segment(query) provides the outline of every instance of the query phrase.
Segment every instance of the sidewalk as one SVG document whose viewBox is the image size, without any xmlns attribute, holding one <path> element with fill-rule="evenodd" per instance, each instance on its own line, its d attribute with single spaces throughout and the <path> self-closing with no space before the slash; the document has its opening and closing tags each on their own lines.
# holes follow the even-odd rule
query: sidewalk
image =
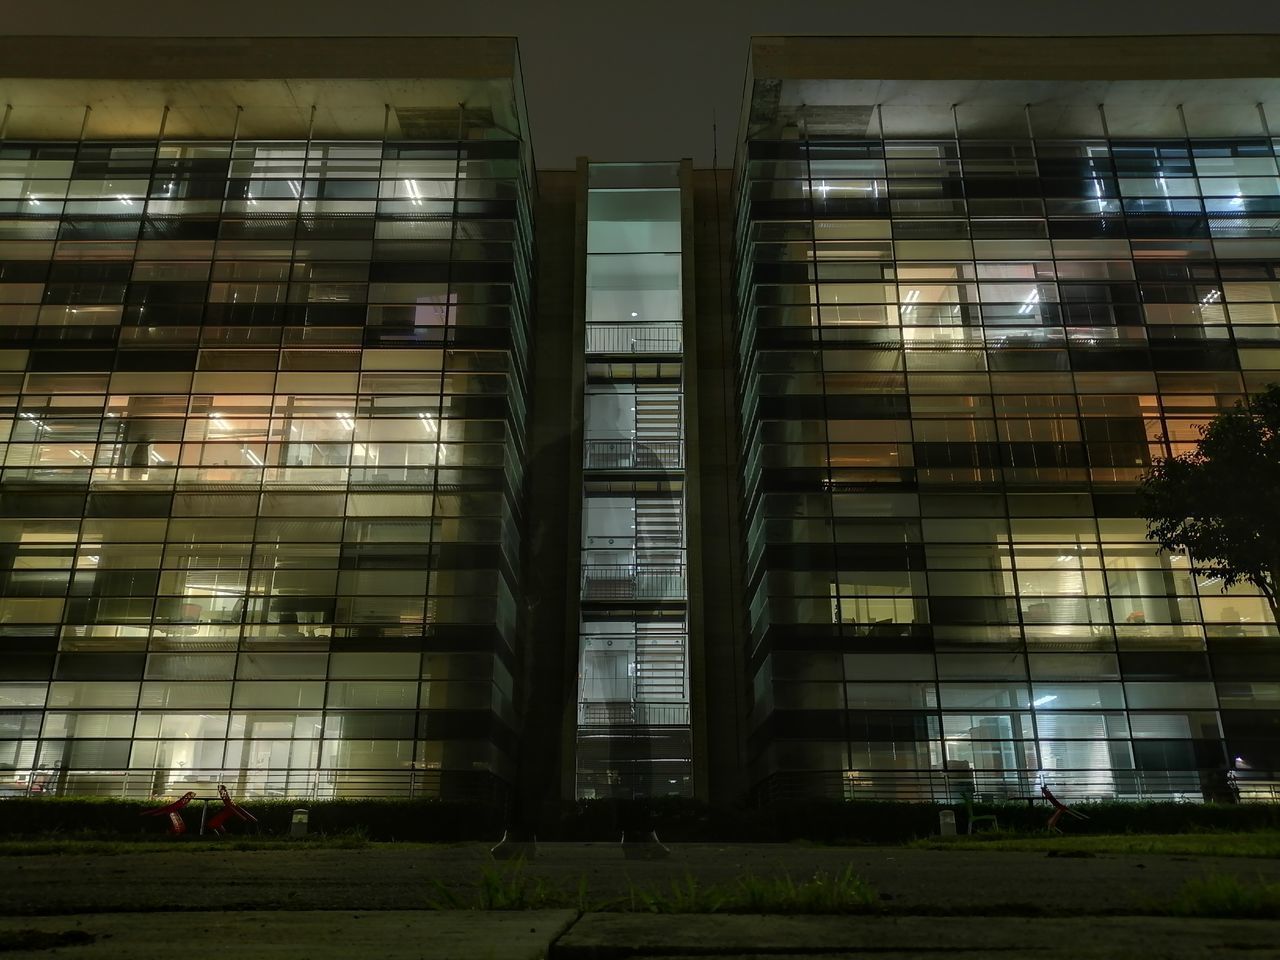
<svg viewBox="0 0 1280 960">
<path fill-rule="evenodd" d="M 865 917 L 653 916 L 588 914 L 555 943 L 552 960 L 592 960 L 688 956 L 723 957 L 844 957 L 873 956 L 880 960 L 911 958 L 947 958 L 1034 957 L 1038 960 L 1192 960 L 1239 957 L 1280 957 L 1276 924 L 1268 921 L 1192 920 L 1135 917 L 1036 919 L 1009 917 Z"/>
<path fill-rule="evenodd" d="M 538 859 L 521 867 L 524 875 L 572 892 L 584 881 L 594 899 L 624 896 L 632 886 L 665 891 L 693 876 L 700 884 L 729 883 L 745 874 L 806 879 L 819 870 L 835 873 L 848 867 L 875 887 L 889 912 L 1019 915 L 1149 913 L 1151 903 L 1169 902 L 1189 879 L 1215 874 L 1280 883 L 1280 859 L 1114 855 L 1079 859 L 1049 857 L 1042 853 L 920 850 L 900 847 L 816 847 L 775 844 L 739 845 L 675 844 L 667 861 L 624 860 L 617 843 L 583 844 L 540 844 Z M 367 848 L 239 852 L 217 849 L 217 844 L 192 842 L 161 853 L 0 857 L 0 889 L 6 891 L 0 914 L 27 915 L 207 909 L 217 904 L 228 910 L 420 910 L 447 889 L 471 904 L 483 873 L 512 868 L 490 860 L 486 845 L 473 843 L 452 845 L 376 844 Z"/>
<path fill-rule="evenodd" d="M 238 960 L 479 960 L 599 960 L 688 957 L 795 958 L 872 956 L 886 960 L 945 957 L 966 960 L 1002 955 L 1043 960 L 1131 960 L 1135 957 L 1183 960 L 1280 957 L 1275 922 L 1112 917 L 1031 919 L 1014 917 L 823 917 L 697 916 L 590 914 L 576 920 L 574 912 L 271 911 L 267 912 L 113 913 L 62 917 L 0 918 L 0 952 L 14 960 L 56 957 L 67 960 L 171 960 L 175 957 L 223 957 Z"/>
<path fill-rule="evenodd" d="M 690 957 L 753 958 L 873 956 L 880 960 L 1011 957 L 1041 960 L 1194 960 L 1198 958 L 1280 958 L 1280 924 L 1269 921 L 1184 919 L 1144 915 L 1173 898 L 1190 879 L 1218 875 L 1280 883 L 1280 859 L 1157 855 L 1050 856 L 1045 853 L 923 850 L 899 847 L 812 847 L 797 845 L 675 845 L 669 861 L 625 861 L 617 844 L 544 844 L 532 864 L 495 864 L 482 844 L 435 845 L 378 844 L 363 848 L 248 852 L 218 849 L 216 843 L 179 843 L 171 851 L 0 857 L 0 957 L 72 960 L 347 960 L 619 960 Z M 881 916 L 847 916 L 609 913 L 568 910 L 513 911 L 429 910 L 432 903 L 476 904 L 478 882 L 509 870 L 572 895 L 585 883 L 587 910 L 633 889 L 671 892 L 672 885 L 727 883 L 750 872 L 758 877 L 787 875 L 799 880 L 848 867 L 875 886 Z"/>
<path fill-rule="evenodd" d="M 482 912 L 354 911 L 315 911 L 131 913 L 90 914 L 64 917 L 0 918 L 0 955 L 7 960 L 49 960 L 174 960 L 178 958 L 204 958 L 208 960 L 539 960 L 546 956 L 551 943 L 577 919 L 574 911 Z M 33 949 L 12 949 L 25 938 Z"/>
</svg>

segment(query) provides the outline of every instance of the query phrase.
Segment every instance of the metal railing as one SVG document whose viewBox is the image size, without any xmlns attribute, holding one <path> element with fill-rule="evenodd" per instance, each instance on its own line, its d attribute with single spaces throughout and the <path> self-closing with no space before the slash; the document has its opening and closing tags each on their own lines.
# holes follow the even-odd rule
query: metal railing
<svg viewBox="0 0 1280 960">
<path fill-rule="evenodd" d="M 0 797 L 110 796 L 143 799 L 180 795 L 188 790 L 212 793 L 221 782 L 237 798 L 438 798 L 490 803 L 504 793 L 500 778 L 488 772 L 426 769 L 286 769 L 248 770 L 232 768 L 190 770 L 177 768 L 77 770 L 39 768 L 9 772 L 0 787 Z M 764 802 L 820 798 L 853 800 L 870 799 L 961 804 L 968 795 L 978 802 L 1042 802 L 1039 777 L 1027 771 L 957 773 L 951 771 L 831 770 L 775 773 L 754 790 L 754 800 Z M 1076 771 L 1053 771 L 1045 781 L 1057 797 L 1068 802 L 1094 800 L 1202 802 L 1209 779 L 1203 771 Z M 579 702 L 579 725 L 601 727 L 688 727 L 690 714 L 687 703 Z M 1274 770 L 1239 780 L 1240 803 L 1274 803 L 1280 800 L 1280 780 Z"/>
<path fill-rule="evenodd" d="M 588 323 L 586 329 L 586 354 L 678 354 L 682 352 L 682 336 L 681 323 L 674 321 L 660 321 L 649 323 Z"/>
<path fill-rule="evenodd" d="M 580 701 L 578 707 L 578 721 L 580 726 L 600 725 L 605 726 L 675 726 L 686 727 L 690 724 L 689 705 L 682 703 L 657 703 L 628 701 Z"/>
<path fill-rule="evenodd" d="M 676 600 L 685 598 L 686 587 L 684 566 L 673 565 L 606 564 L 602 565 L 584 564 L 582 571 L 581 598 L 587 600 Z"/>
<path fill-rule="evenodd" d="M 144 799 L 180 795 L 190 790 L 211 794 L 223 783 L 235 798 L 395 798 L 456 799 L 480 802 L 500 798 L 504 788 L 497 775 L 485 772 L 426 769 L 320 769 L 309 768 L 253 770 L 231 768 L 194 770 L 171 768 L 116 770 L 63 770 L 55 768 L 37 768 L 14 778 L 13 771 L 0 789 L 0 797 L 112 796 Z"/>
<path fill-rule="evenodd" d="M 1275 804 L 1280 802 L 1280 780 L 1274 779 L 1260 779 L 1254 780 L 1242 778 L 1237 781 L 1239 801 L 1243 803 L 1255 802 Z"/>
<path fill-rule="evenodd" d="M 613 440 L 597 440 L 589 439 L 585 441 L 584 460 L 584 470 L 672 470 L 681 469 L 683 465 L 683 442 L 678 439 L 662 441 L 643 441 L 631 439 Z"/>
<path fill-rule="evenodd" d="M 1203 802 L 1209 794 L 1221 791 L 1203 771 L 1055 770 L 1043 777 L 1032 771 L 978 771 L 863 769 L 851 771 L 799 771 L 775 773 L 755 788 L 754 797 L 757 802 L 787 801 L 820 798 L 835 800 L 887 800 L 955 804 L 970 797 L 979 802 L 1041 802 L 1040 784 L 1046 784 L 1057 798 L 1070 802 L 1097 800 Z M 1241 783 L 1239 802 L 1267 802 L 1275 796 L 1276 781 Z"/>
</svg>

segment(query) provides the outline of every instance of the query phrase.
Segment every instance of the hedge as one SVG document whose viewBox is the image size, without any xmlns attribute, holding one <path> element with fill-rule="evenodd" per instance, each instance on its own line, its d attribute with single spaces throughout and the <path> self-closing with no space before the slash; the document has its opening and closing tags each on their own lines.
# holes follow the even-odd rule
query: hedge
<svg viewBox="0 0 1280 960">
<path fill-rule="evenodd" d="M 894 843 L 938 833 L 939 810 L 955 809 L 959 830 L 965 831 L 964 809 L 933 804 L 883 801 L 819 801 L 779 803 L 753 809 L 714 808 L 689 800 L 659 799 L 649 805 L 653 828 L 665 842 L 783 842 L 801 840 L 832 843 Z M 494 805 L 428 800 L 249 800 L 242 802 L 258 819 L 257 826 L 233 820 L 230 833 L 287 836 L 292 810 L 307 808 L 311 833 L 333 835 L 359 833 L 373 840 L 434 842 L 493 841 L 503 833 L 504 811 Z M 0 800 L 0 838 L 48 836 L 155 837 L 165 834 L 165 819 L 139 816 L 156 802 L 106 798 L 17 798 Z M 1071 833 L 1175 833 L 1280 829 L 1280 805 L 1256 804 L 1229 805 L 1167 802 L 1136 803 L 1098 802 L 1075 805 L 1089 820 L 1070 822 Z M 544 840 L 607 841 L 619 836 L 619 807 L 605 800 L 570 804 L 545 817 L 539 835 Z M 1025 831 L 1044 830 L 1049 808 L 1043 804 L 976 804 L 976 814 L 996 814 L 1001 829 Z M 199 807 L 193 804 L 186 813 L 192 835 L 198 822 Z"/>
<path fill-rule="evenodd" d="M 301 808 L 309 810 L 309 832 L 330 835 L 361 833 L 371 839 L 434 842 L 488 839 L 501 834 L 502 811 L 489 806 L 448 802 L 359 799 L 309 802 L 298 800 L 258 800 L 242 797 L 238 802 L 257 819 L 256 825 L 232 819 L 227 833 L 269 836 L 287 836 L 293 810 Z M 155 838 L 165 834 L 169 823 L 165 817 L 143 817 L 141 812 L 156 807 L 162 802 L 109 798 L 15 798 L 0 801 L 0 839 L 55 835 Z M 197 833 L 202 804 L 194 801 L 183 813 L 191 836 Z M 209 817 L 222 807 L 216 800 L 209 804 Z"/>
</svg>

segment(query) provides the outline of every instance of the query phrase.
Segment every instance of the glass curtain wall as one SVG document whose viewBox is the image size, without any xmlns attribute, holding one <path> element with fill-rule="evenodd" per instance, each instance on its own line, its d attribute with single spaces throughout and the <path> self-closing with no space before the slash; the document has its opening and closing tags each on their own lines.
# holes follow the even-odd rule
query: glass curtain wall
<svg viewBox="0 0 1280 960">
<path fill-rule="evenodd" d="M 162 794 L 227 785 L 239 795 L 491 796 L 512 765 L 511 663 L 517 617 L 530 238 L 528 179 L 516 140 L 480 127 L 456 141 L 174 140 L 0 143 L 0 380 L 4 458 L 0 489 L 0 794 Z"/>
<path fill-rule="evenodd" d="M 576 790 L 579 797 L 628 799 L 691 793 L 684 474 L 680 189 L 677 164 L 590 164 L 587 229 L 583 532 Z"/>
<path fill-rule="evenodd" d="M 1206 420 L 1280 377 L 1280 189 L 1275 144 L 1261 122 L 1233 137 L 1128 139 L 1115 121 L 1090 139 L 1041 139 L 1027 131 L 1019 104 L 1006 138 L 953 132 L 931 139 L 885 137 L 888 111 L 872 110 L 868 134 L 855 138 L 808 135 L 803 120 L 746 143 L 737 206 L 737 291 L 749 622 L 754 687 L 751 773 L 761 796 L 938 798 L 1032 796 L 1042 782 L 1063 797 L 1220 797 L 1233 767 L 1243 785 L 1280 767 L 1280 645 L 1266 602 L 1247 584 L 1230 589 L 1188 572 L 1188 557 L 1158 553 L 1136 511 L 1135 484 L 1153 458 L 1189 449 Z"/>
</svg>

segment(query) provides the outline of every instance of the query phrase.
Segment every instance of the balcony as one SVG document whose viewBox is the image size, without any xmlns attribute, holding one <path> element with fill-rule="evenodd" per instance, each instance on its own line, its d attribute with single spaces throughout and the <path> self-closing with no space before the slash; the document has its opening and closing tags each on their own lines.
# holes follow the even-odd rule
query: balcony
<svg viewBox="0 0 1280 960">
<path fill-rule="evenodd" d="M 651 601 L 684 600 L 686 595 L 685 569 L 681 564 L 593 564 L 585 562 L 582 569 L 581 598 L 585 601 Z"/>
<path fill-rule="evenodd" d="M 585 441 L 584 458 L 584 470 L 631 470 L 658 471 L 679 470 L 683 468 L 683 443 L 680 439 L 662 440 L 597 440 L 589 439 Z"/>
<path fill-rule="evenodd" d="M 682 353 L 682 329 L 680 321 L 657 321 L 646 323 L 588 323 L 586 327 L 586 355 L 677 354 Z"/>
<path fill-rule="evenodd" d="M 688 726 L 690 722 L 688 703 L 639 702 L 632 700 L 587 700 L 579 702 L 578 721 L 580 726 Z"/>
</svg>

